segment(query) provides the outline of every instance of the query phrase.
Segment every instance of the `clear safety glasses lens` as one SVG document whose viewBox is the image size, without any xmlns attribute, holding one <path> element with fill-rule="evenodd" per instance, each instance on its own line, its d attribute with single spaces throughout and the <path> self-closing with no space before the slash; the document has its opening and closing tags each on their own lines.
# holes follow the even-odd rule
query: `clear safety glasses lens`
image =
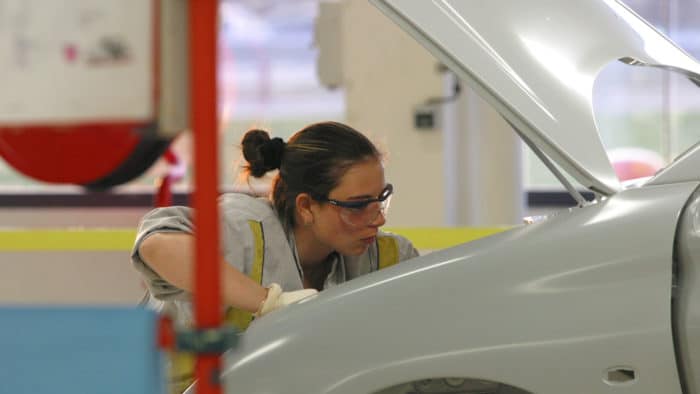
<svg viewBox="0 0 700 394">
<path fill-rule="evenodd" d="M 353 201 L 344 201 L 326 198 L 320 199 L 320 201 L 326 201 L 338 208 L 342 219 L 346 223 L 355 226 L 366 226 L 376 221 L 380 214 L 386 215 L 390 202 L 391 197 L 393 193 L 393 188 L 392 184 L 387 184 L 378 197 L 365 200 Z"/>
<path fill-rule="evenodd" d="M 389 196 L 383 201 L 376 201 L 368 204 L 362 208 L 353 208 L 339 207 L 340 211 L 340 216 L 345 223 L 356 227 L 366 226 L 376 222 L 380 214 L 386 217 L 388 209 L 390 205 L 391 196 Z"/>
</svg>

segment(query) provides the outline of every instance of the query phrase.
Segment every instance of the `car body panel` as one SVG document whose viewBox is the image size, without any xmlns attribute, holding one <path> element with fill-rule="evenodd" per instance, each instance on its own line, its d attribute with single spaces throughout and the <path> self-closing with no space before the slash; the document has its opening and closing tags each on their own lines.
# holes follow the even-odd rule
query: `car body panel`
<svg viewBox="0 0 700 394">
<path fill-rule="evenodd" d="M 597 74 L 610 62 L 622 59 L 625 63 L 668 68 L 700 80 L 700 66 L 692 58 L 618 1 L 502 1 L 492 2 L 437 0 L 431 1 L 393 0 L 370 0 L 383 12 L 447 65 L 499 111 L 521 134 L 585 187 L 604 195 L 610 195 L 620 190 L 620 185 L 599 138 L 592 106 L 593 87 Z"/>
<path fill-rule="evenodd" d="M 696 144 L 678 157 L 671 163 L 661 170 L 644 184 L 648 185 L 657 185 L 681 182 L 691 181 L 700 179 L 700 144 Z"/>
<path fill-rule="evenodd" d="M 675 274 L 678 280 L 677 286 L 675 290 L 675 300 L 673 313 L 675 325 L 676 346 L 679 368 L 683 375 L 686 393 L 700 393 L 700 191 L 696 191 L 689 201 L 680 221 L 677 242 L 676 257 L 678 264 Z"/>
<path fill-rule="evenodd" d="M 632 368 L 636 374 L 635 381 L 624 383 L 635 393 L 680 393 L 670 318 L 671 274 L 675 227 L 685 203 L 699 182 L 628 189 L 598 203 L 566 211 L 539 223 L 515 228 L 499 234 L 414 259 L 323 291 L 318 295 L 256 321 L 242 337 L 238 347 L 228 352 L 223 376 L 228 392 L 293 393 L 369 393 L 411 380 L 438 377 L 463 377 L 501 382 L 534 393 L 561 393 L 573 387 L 579 392 L 613 393 L 620 388 L 604 382 L 606 369 L 621 366 Z"/>
</svg>

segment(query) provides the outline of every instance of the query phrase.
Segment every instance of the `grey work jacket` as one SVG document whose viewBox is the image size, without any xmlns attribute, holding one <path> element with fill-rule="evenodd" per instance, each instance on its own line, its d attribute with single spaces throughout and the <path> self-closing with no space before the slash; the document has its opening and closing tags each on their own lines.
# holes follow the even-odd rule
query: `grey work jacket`
<svg viewBox="0 0 700 394">
<path fill-rule="evenodd" d="M 267 286 L 276 282 L 286 291 L 303 289 L 302 273 L 296 254 L 296 246 L 291 232 L 287 233 L 269 200 L 238 193 L 232 193 L 221 196 L 219 203 L 221 221 L 221 248 L 224 259 L 246 275 L 250 275 L 255 257 L 255 239 L 248 222 L 252 220 L 261 223 L 264 239 L 264 259 L 262 285 Z M 152 270 L 138 253 L 140 245 L 149 235 L 159 232 L 193 232 L 192 209 L 187 207 L 169 207 L 155 209 L 144 216 L 139 226 L 131 257 L 133 265 L 143 276 L 150 294 L 149 306 L 174 314 L 178 324 L 191 324 L 190 293 L 169 283 Z M 335 254 L 330 271 L 324 283 L 324 288 L 331 287 L 378 269 L 378 255 L 376 242 L 361 256 L 347 256 Z M 380 235 L 394 237 L 398 242 L 399 262 L 417 256 L 418 252 L 406 238 L 395 234 L 380 232 Z"/>
</svg>

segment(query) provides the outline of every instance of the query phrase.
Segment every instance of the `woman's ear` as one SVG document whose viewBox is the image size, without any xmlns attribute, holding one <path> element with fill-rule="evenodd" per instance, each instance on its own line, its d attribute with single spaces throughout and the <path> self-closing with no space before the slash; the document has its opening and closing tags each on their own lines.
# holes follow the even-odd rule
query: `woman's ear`
<svg viewBox="0 0 700 394">
<path fill-rule="evenodd" d="M 301 193 L 297 195 L 295 200 L 297 213 L 299 216 L 300 224 L 304 226 L 310 226 L 314 221 L 314 216 L 311 208 L 314 203 L 314 201 L 308 193 Z"/>
</svg>

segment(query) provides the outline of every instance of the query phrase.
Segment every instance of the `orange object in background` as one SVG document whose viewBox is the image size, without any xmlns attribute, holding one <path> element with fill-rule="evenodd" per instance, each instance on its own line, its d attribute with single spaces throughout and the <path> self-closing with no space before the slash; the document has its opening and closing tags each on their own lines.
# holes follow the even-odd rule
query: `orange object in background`
<svg viewBox="0 0 700 394">
<path fill-rule="evenodd" d="M 157 191 L 154 200 L 154 207 L 165 207 L 173 205 L 172 185 L 184 178 L 186 170 L 186 165 L 171 148 L 168 148 L 163 155 L 164 160 L 168 165 L 168 170 L 166 174 L 160 177 L 157 181 Z"/>
<path fill-rule="evenodd" d="M 656 152 L 645 148 L 627 147 L 612 149 L 608 151 L 608 156 L 619 180 L 622 181 L 652 176 L 665 166 L 663 158 Z"/>
<path fill-rule="evenodd" d="M 13 128 L 0 128 L 0 155 L 15 169 L 25 175 L 43 182 L 77 184 L 93 189 L 105 189 L 131 180 L 140 175 L 152 165 L 169 145 L 170 139 L 140 133 L 138 124 L 121 123 L 123 124 L 84 124 L 71 127 L 60 127 L 63 131 L 51 126 L 31 126 L 17 129 Z"/>
</svg>

